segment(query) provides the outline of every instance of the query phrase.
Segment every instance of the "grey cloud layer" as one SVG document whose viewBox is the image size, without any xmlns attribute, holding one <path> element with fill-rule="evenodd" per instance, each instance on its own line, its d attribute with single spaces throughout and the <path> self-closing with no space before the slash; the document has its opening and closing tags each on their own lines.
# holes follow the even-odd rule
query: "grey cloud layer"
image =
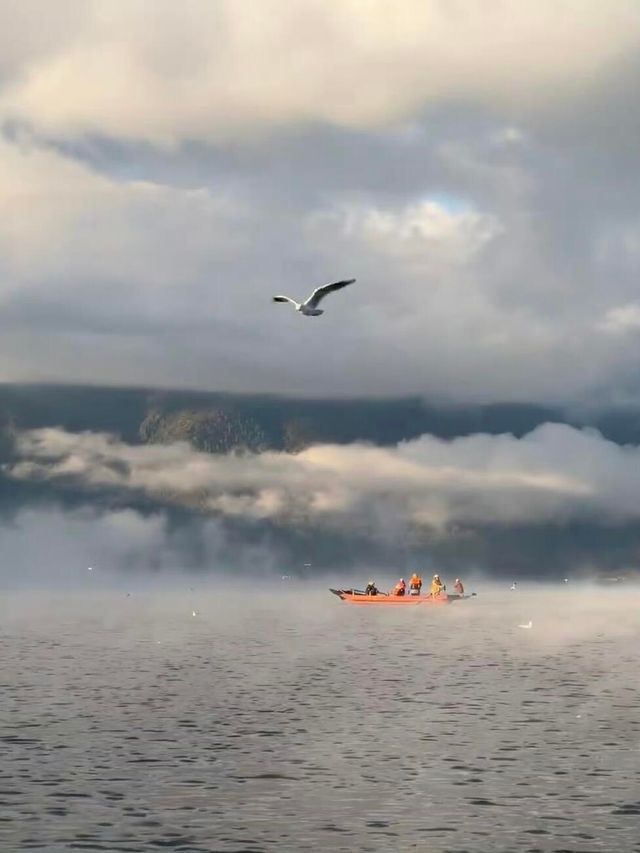
<svg viewBox="0 0 640 853">
<path fill-rule="evenodd" d="M 388 138 L 381 148 L 400 158 L 398 147 L 417 159 L 408 168 L 416 182 L 415 191 L 365 190 L 347 185 L 325 197 L 314 185 L 308 159 L 292 160 L 288 174 L 269 177 L 269 153 L 262 151 L 263 171 L 253 193 L 244 183 L 242 165 L 223 173 L 213 166 L 213 186 L 187 187 L 155 181 L 120 180 L 35 142 L 0 142 L 0 204 L 4 223 L 0 241 L 2 352 L 5 379 L 45 378 L 321 394 L 429 394 L 453 399 L 572 400 L 598 393 L 637 394 L 631 362 L 639 354 L 634 261 L 638 236 L 635 214 L 595 206 L 601 186 L 626 198 L 638 180 L 604 179 L 586 192 L 582 174 L 559 186 L 537 145 L 516 143 L 516 152 L 496 149 L 486 136 L 475 144 L 431 143 L 423 131 L 409 142 Z M 276 289 L 302 295 L 314 284 L 345 274 L 358 276 L 357 286 L 328 303 L 328 314 L 315 324 L 268 304 Z M 576 220 L 573 225 L 563 217 L 547 222 L 561 200 Z M 377 173 L 378 151 L 358 177 Z M 432 177 L 441 163 L 453 195 L 444 192 L 447 180 Z M 420 155 L 431 164 L 422 185 Z M 302 196 L 285 189 L 306 183 Z"/>
<path fill-rule="evenodd" d="M 599 403 L 639 398 L 635 363 L 640 354 L 640 300 L 637 295 L 639 159 L 636 140 L 640 13 L 635 2 L 450 3 L 407 1 L 392 9 L 386 2 L 264 2 L 250 17 L 239 3 L 107 2 L 0 2 L 0 308 L 2 380 L 44 379 L 328 395 L 424 395 L 458 401 L 526 400 Z M 273 291 L 304 295 L 314 283 L 356 275 L 355 287 L 333 298 L 324 317 L 314 323 L 268 303 Z"/>
<path fill-rule="evenodd" d="M 15 479 L 71 484 L 89 489 L 139 491 L 161 502 L 190 506 L 218 516 L 321 529 L 386 536 L 392 531 L 434 531 L 441 536 L 466 525 L 562 524 L 590 520 L 607 523 L 636 521 L 640 513 L 640 449 L 613 445 L 597 433 L 549 423 L 524 437 L 476 435 L 446 442 L 427 435 L 390 449 L 363 445 L 316 445 L 296 455 L 271 452 L 254 455 L 213 456 L 194 451 L 186 445 L 160 446 L 130 446 L 105 434 L 74 434 L 55 429 L 35 430 L 23 434 L 18 441 L 19 460 L 7 473 Z"/>
</svg>

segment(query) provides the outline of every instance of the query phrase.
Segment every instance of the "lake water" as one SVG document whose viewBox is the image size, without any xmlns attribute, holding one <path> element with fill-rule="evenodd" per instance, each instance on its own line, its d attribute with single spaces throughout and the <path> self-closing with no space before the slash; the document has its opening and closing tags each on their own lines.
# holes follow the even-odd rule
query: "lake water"
<svg viewBox="0 0 640 853">
<path fill-rule="evenodd" d="M 640 682 L 639 677 L 640 597 L 639 591 L 524 587 L 516 592 L 478 586 L 479 597 L 442 608 L 357 608 L 341 602 L 322 588 L 283 584 L 282 594 L 272 591 L 242 601 L 228 591 L 146 588 L 131 593 L 97 588 L 65 593 L 6 592 L 0 605 L 2 668 L 0 679 L 0 851 L 180 851 L 187 853 L 282 851 L 572 851 L 640 851 Z M 516 627 L 532 619 L 530 631 Z"/>
</svg>

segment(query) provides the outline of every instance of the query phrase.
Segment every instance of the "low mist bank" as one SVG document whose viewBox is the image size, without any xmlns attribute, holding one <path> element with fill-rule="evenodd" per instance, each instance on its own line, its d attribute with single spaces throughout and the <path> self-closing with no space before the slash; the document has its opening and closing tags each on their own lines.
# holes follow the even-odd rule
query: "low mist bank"
<svg viewBox="0 0 640 853">
<path fill-rule="evenodd" d="M 593 576 L 601 572 L 633 572 L 640 549 L 640 447 L 620 447 L 595 432 L 547 423 L 524 436 L 479 434 L 445 441 L 428 434 L 390 447 L 317 444 L 297 452 L 204 453 L 183 442 L 166 445 L 131 445 L 107 433 L 73 433 L 54 428 L 16 432 L 0 479 L 5 571 L 16 576 L 64 574 L 65 567 L 99 562 L 114 571 L 172 571 L 305 576 L 362 567 L 365 574 L 387 568 L 395 574 L 442 569 L 458 574 L 478 571 L 505 577 Z"/>
<path fill-rule="evenodd" d="M 34 587 L 7 592 L 0 605 L 0 613 L 4 629 L 55 633 L 62 624 L 85 630 L 123 630 L 129 635 L 144 634 L 151 629 L 153 638 L 182 642 L 205 631 L 241 635 L 262 622 L 267 636 L 289 625 L 303 625 L 315 638 L 314 654 L 331 647 L 344 625 L 355 625 L 360 633 L 404 629 L 417 638 L 438 635 L 438 654 L 446 655 L 447 642 L 459 639 L 459 631 L 470 636 L 479 631 L 492 638 L 492 647 L 474 648 L 476 660 L 492 657 L 495 649 L 506 648 L 515 655 L 589 641 L 637 637 L 640 602 L 640 583 L 606 588 L 588 581 L 567 584 L 522 582 L 516 590 L 481 576 L 466 578 L 467 590 L 477 592 L 475 597 L 439 608 L 361 607 L 350 605 L 330 594 L 327 584 L 338 582 L 337 574 L 324 581 L 278 581 L 250 575 L 235 581 L 232 577 L 185 579 L 169 571 L 161 577 L 120 579 L 110 583 L 96 570 L 92 578 L 79 573 L 74 584 L 59 590 Z M 305 648 L 289 649 L 291 656 L 304 656 Z M 381 587 L 392 580 L 392 575 L 378 577 Z M 349 583 L 357 583 L 358 575 L 344 576 Z"/>
<path fill-rule="evenodd" d="M 222 516 L 328 529 L 364 530 L 372 536 L 423 530 L 445 533 L 456 526 L 566 523 L 583 520 L 604 524 L 640 520 L 640 448 L 616 446 L 595 432 L 547 423 L 521 438 L 480 434 L 446 441 L 427 434 L 389 448 L 358 443 L 347 445 L 316 444 L 295 454 L 272 451 L 218 454 L 199 452 L 185 443 L 134 447 L 105 433 L 70 433 L 57 428 L 22 432 L 16 439 L 15 461 L 4 469 L 9 479 L 69 486 L 95 493 L 112 491 L 145 495 L 160 503 L 181 505 Z"/>
</svg>

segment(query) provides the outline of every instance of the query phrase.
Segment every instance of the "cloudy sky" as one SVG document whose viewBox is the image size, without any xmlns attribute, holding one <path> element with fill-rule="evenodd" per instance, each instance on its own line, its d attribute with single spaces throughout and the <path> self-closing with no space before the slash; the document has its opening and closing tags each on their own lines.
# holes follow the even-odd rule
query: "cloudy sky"
<svg viewBox="0 0 640 853">
<path fill-rule="evenodd" d="M 258 5 L 225 0 L 59 0 L 0 0 L 0 379 L 81 381 L 330 395 L 393 395 L 415 393 L 457 401 L 525 400 L 603 404 L 638 399 L 640 216 L 636 207 L 640 184 L 640 7 L 635 0 L 540 0 L 532 4 L 491 0 L 339 0 L 263 0 Z M 275 291 L 303 297 L 316 283 L 356 276 L 355 286 L 331 298 L 325 316 L 313 321 L 269 301 Z"/>
<path fill-rule="evenodd" d="M 640 401 L 640 211 L 640 4 L 635 0 L 397 0 L 262 0 L 258 4 L 233 0 L 0 0 L 0 381 L 82 382 L 335 397 L 416 395 L 452 403 L 530 402 L 595 410 Z M 476 434 L 445 442 L 427 434 L 394 447 L 316 445 L 296 455 L 208 456 L 185 446 L 132 446 L 104 433 L 67 433 L 52 422 L 49 429 L 17 433 L 15 455 L 0 475 L 24 501 L 3 527 L 3 543 L 19 573 L 39 562 L 37 543 L 46 540 L 59 565 L 78 566 L 95 555 L 114 565 L 289 565 L 321 530 L 314 562 L 341 563 L 350 536 L 354 563 L 361 547 L 434 549 L 449 541 L 454 560 L 489 567 L 523 556 L 530 571 L 596 563 L 636 563 L 640 547 L 640 448 L 615 446 L 595 432 L 548 422 L 526 436 Z M 349 276 L 358 283 L 327 300 L 325 316 L 311 320 L 270 301 L 275 292 L 303 298 L 318 284 Z"/>
</svg>

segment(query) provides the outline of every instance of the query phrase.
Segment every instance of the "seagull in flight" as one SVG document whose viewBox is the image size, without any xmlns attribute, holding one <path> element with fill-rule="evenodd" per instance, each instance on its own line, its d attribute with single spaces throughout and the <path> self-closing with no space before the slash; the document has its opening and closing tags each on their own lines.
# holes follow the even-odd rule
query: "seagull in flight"
<svg viewBox="0 0 640 853">
<path fill-rule="evenodd" d="M 295 306 L 297 311 L 306 316 L 320 316 L 325 312 L 317 307 L 324 297 L 331 292 L 339 290 L 355 282 L 356 279 L 348 279 L 339 281 L 321 286 L 315 289 L 311 295 L 303 302 L 299 303 L 287 296 L 278 295 L 273 297 L 273 302 L 290 303 Z"/>
</svg>

